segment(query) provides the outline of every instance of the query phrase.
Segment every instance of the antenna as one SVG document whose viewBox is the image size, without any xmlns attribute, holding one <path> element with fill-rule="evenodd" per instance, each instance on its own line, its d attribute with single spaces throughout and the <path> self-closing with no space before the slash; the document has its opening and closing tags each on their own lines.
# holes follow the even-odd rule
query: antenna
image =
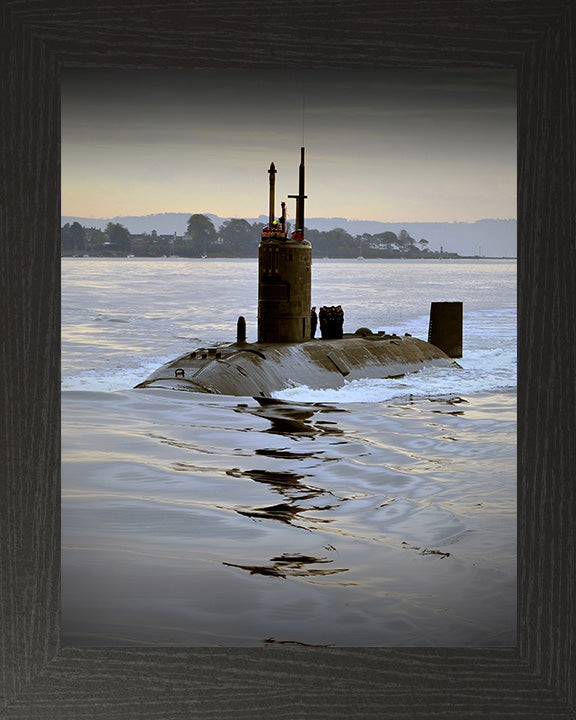
<svg viewBox="0 0 576 720">
<path fill-rule="evenodd" d="M 305 146 L 305 132 L 304 134 L 305 126 L 304 120 L 305 118 L 305 100 L 304 89 L 302 89 L 302 141 L 301 146 Z"/>
</svg>

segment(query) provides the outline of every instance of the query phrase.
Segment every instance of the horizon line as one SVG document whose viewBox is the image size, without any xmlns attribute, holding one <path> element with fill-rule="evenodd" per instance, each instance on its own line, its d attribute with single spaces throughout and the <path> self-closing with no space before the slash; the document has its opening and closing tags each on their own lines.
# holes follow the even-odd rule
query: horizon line
<svg viewBox="0 0 576 720">
<path fill-rule="evenodd" d="M 349 218 L 341 216 L 317 216 L 309 216 L 310 220 L 320 219 L 331 220 L 336 219 L 351 222 L 397 223 L 474 223 L 488 220 L 517 221 L 517 217 L 484 217 L 473 220 L 394 220 L 390 219 L 378 220 L 359 218 Z M 224 219 L 245 219 L 250 216 L 239 217 L 232 215 L 218 215 L 217 213 L 209 212 L 169 211 L 150 213 L 143 215 L 130 215 L 126 214 L 122 215 L 100 216 L 101 217 L 80 214 L 76 213 L 61 213 L 60 217 L 75 217 L 90 220 L 106 220 L 118 218 L 146 218 L 164 215 L 190 215 L 199 214 L 207 216 L 210 215 Z M 254 218 L 267 217 L 266 213 L 260 213 Z"/>
</svg>

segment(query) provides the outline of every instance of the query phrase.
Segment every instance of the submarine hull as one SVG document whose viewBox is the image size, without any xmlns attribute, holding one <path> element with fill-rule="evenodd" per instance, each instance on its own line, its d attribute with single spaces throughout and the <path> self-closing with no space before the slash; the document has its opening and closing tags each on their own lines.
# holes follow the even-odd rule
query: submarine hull
<svg viewBox="0 0 576 720">
<path fill-rule="evenodd" d="M 314 339 L 299 343 L 235 343 L 214 348 L 202 348 L 189 352 L 162 366 L 136 388 L 166 388 L 205 393 L 239 396 L 266 397 L 277 391 L 301 385 L 316 389 L 339 388 L 349 381 L 358 379 L 398 377 L 430 366 L 445 367 L 458 367 L 457 363 L 436 346 L 411 336 L 398 337 L 380 333 L 368 336 L 346 335 L 340 339 Z"/>
<path fill-rule="evenodd" d="M 305 386 L 315 389 L 339 388 L 348 381 L 360 379 L 400 377 L 428 366 L 458 366 L 445 351 L 432 342 L 426 342 L 407 334 L 401 337 L 360 327 L 353 335 L 343 335 L 343 312 L 341 306 L 321 308 L 317 316 L 311 304 L 311 245 L 304 237 L 304 202 L 306 198 L 304 180 L 304 147 L 300 156 L 298 194 L 288 196 L 296 199 L 296 230 L 288 237 L 284 202 L 280 222 L 274 220 L 275 184 L 276 167 L 272 162 L 269 169 L 269 226 L 263 228 L 259 250 L 258 315 L 258 343 L 246 343 L 245 317 L 238 317 L 236 343 L 189 352 L 160 367 L 136 388 L 166 388 L 232 396 L 270 397 L 272 393 L 296 386 Z M 461 353 L 461 309 L 459 310 L 460 332 L 456 333 L 455 322 L 450 323 L 450 333 L 446 332 L 442 318 L 434 324 L 435 336 Z M 312 339 L 312 317 L 319 320 L 322 339 Z"/>
</svg>

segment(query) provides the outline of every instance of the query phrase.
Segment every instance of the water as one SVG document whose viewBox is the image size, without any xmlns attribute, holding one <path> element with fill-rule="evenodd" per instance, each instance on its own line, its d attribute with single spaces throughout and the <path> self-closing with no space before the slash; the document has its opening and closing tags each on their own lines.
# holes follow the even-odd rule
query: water
<svg viewBox="0 0 576 720">
<path fill-rule="evenodd" d="M 464 355 L 461 370 L 427 370 L 400 379 L 355 381 L 336 391 L 293 388 L 275 394 L 280 403 L 262 407 L 255 399 L 131 388 L 162 363 L 189 349 L 233 340 L 238 314 L 246 317 L 249 341 L 256 334 L 256 260 L 130 259 L 80 258 L 62 260 L 62 404 L 63 568 L 62 641 L 65 645 L 128 645 L 257 646 L 270 643 L 342 646 L 502 646 L 516 643 L 516 266 L 513 260 L 450 261 L 316 260 L 313 267 L 313 303 L 344 306 L 346 332 L 362 326 L 426 338 L 430 301 L 464 301 Z"/>
</svg>

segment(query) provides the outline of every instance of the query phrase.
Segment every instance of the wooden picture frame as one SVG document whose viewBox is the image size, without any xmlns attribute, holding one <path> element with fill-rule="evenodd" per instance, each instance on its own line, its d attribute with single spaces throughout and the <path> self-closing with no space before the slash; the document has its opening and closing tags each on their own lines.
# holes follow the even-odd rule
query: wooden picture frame
<svg viewBox="0 0 576 720">
<path fill-rule="evenodd" d="M 5 0 L 2 7 L 0 129 L 0 256 L 2 392 L 0 534 L 0 718 L 107 719 L 252 718 L 329 718 L 556 719 L 576 717 L 574 630 L 574 468 L 576 405 L 574 316 L 576 117 L 576 7 L 573 0 L 373 0 L 212 1 L 174 0 Z M 59 648 L 60 487 L 59 482 L 60 209 L 59 74 L 63 66 L 152 68 L 189 67 L 462 67 L 515 68 L 518 74 L 519 343 L 518 646 L 513 648 L 161 648 Z"/>
</svg>

